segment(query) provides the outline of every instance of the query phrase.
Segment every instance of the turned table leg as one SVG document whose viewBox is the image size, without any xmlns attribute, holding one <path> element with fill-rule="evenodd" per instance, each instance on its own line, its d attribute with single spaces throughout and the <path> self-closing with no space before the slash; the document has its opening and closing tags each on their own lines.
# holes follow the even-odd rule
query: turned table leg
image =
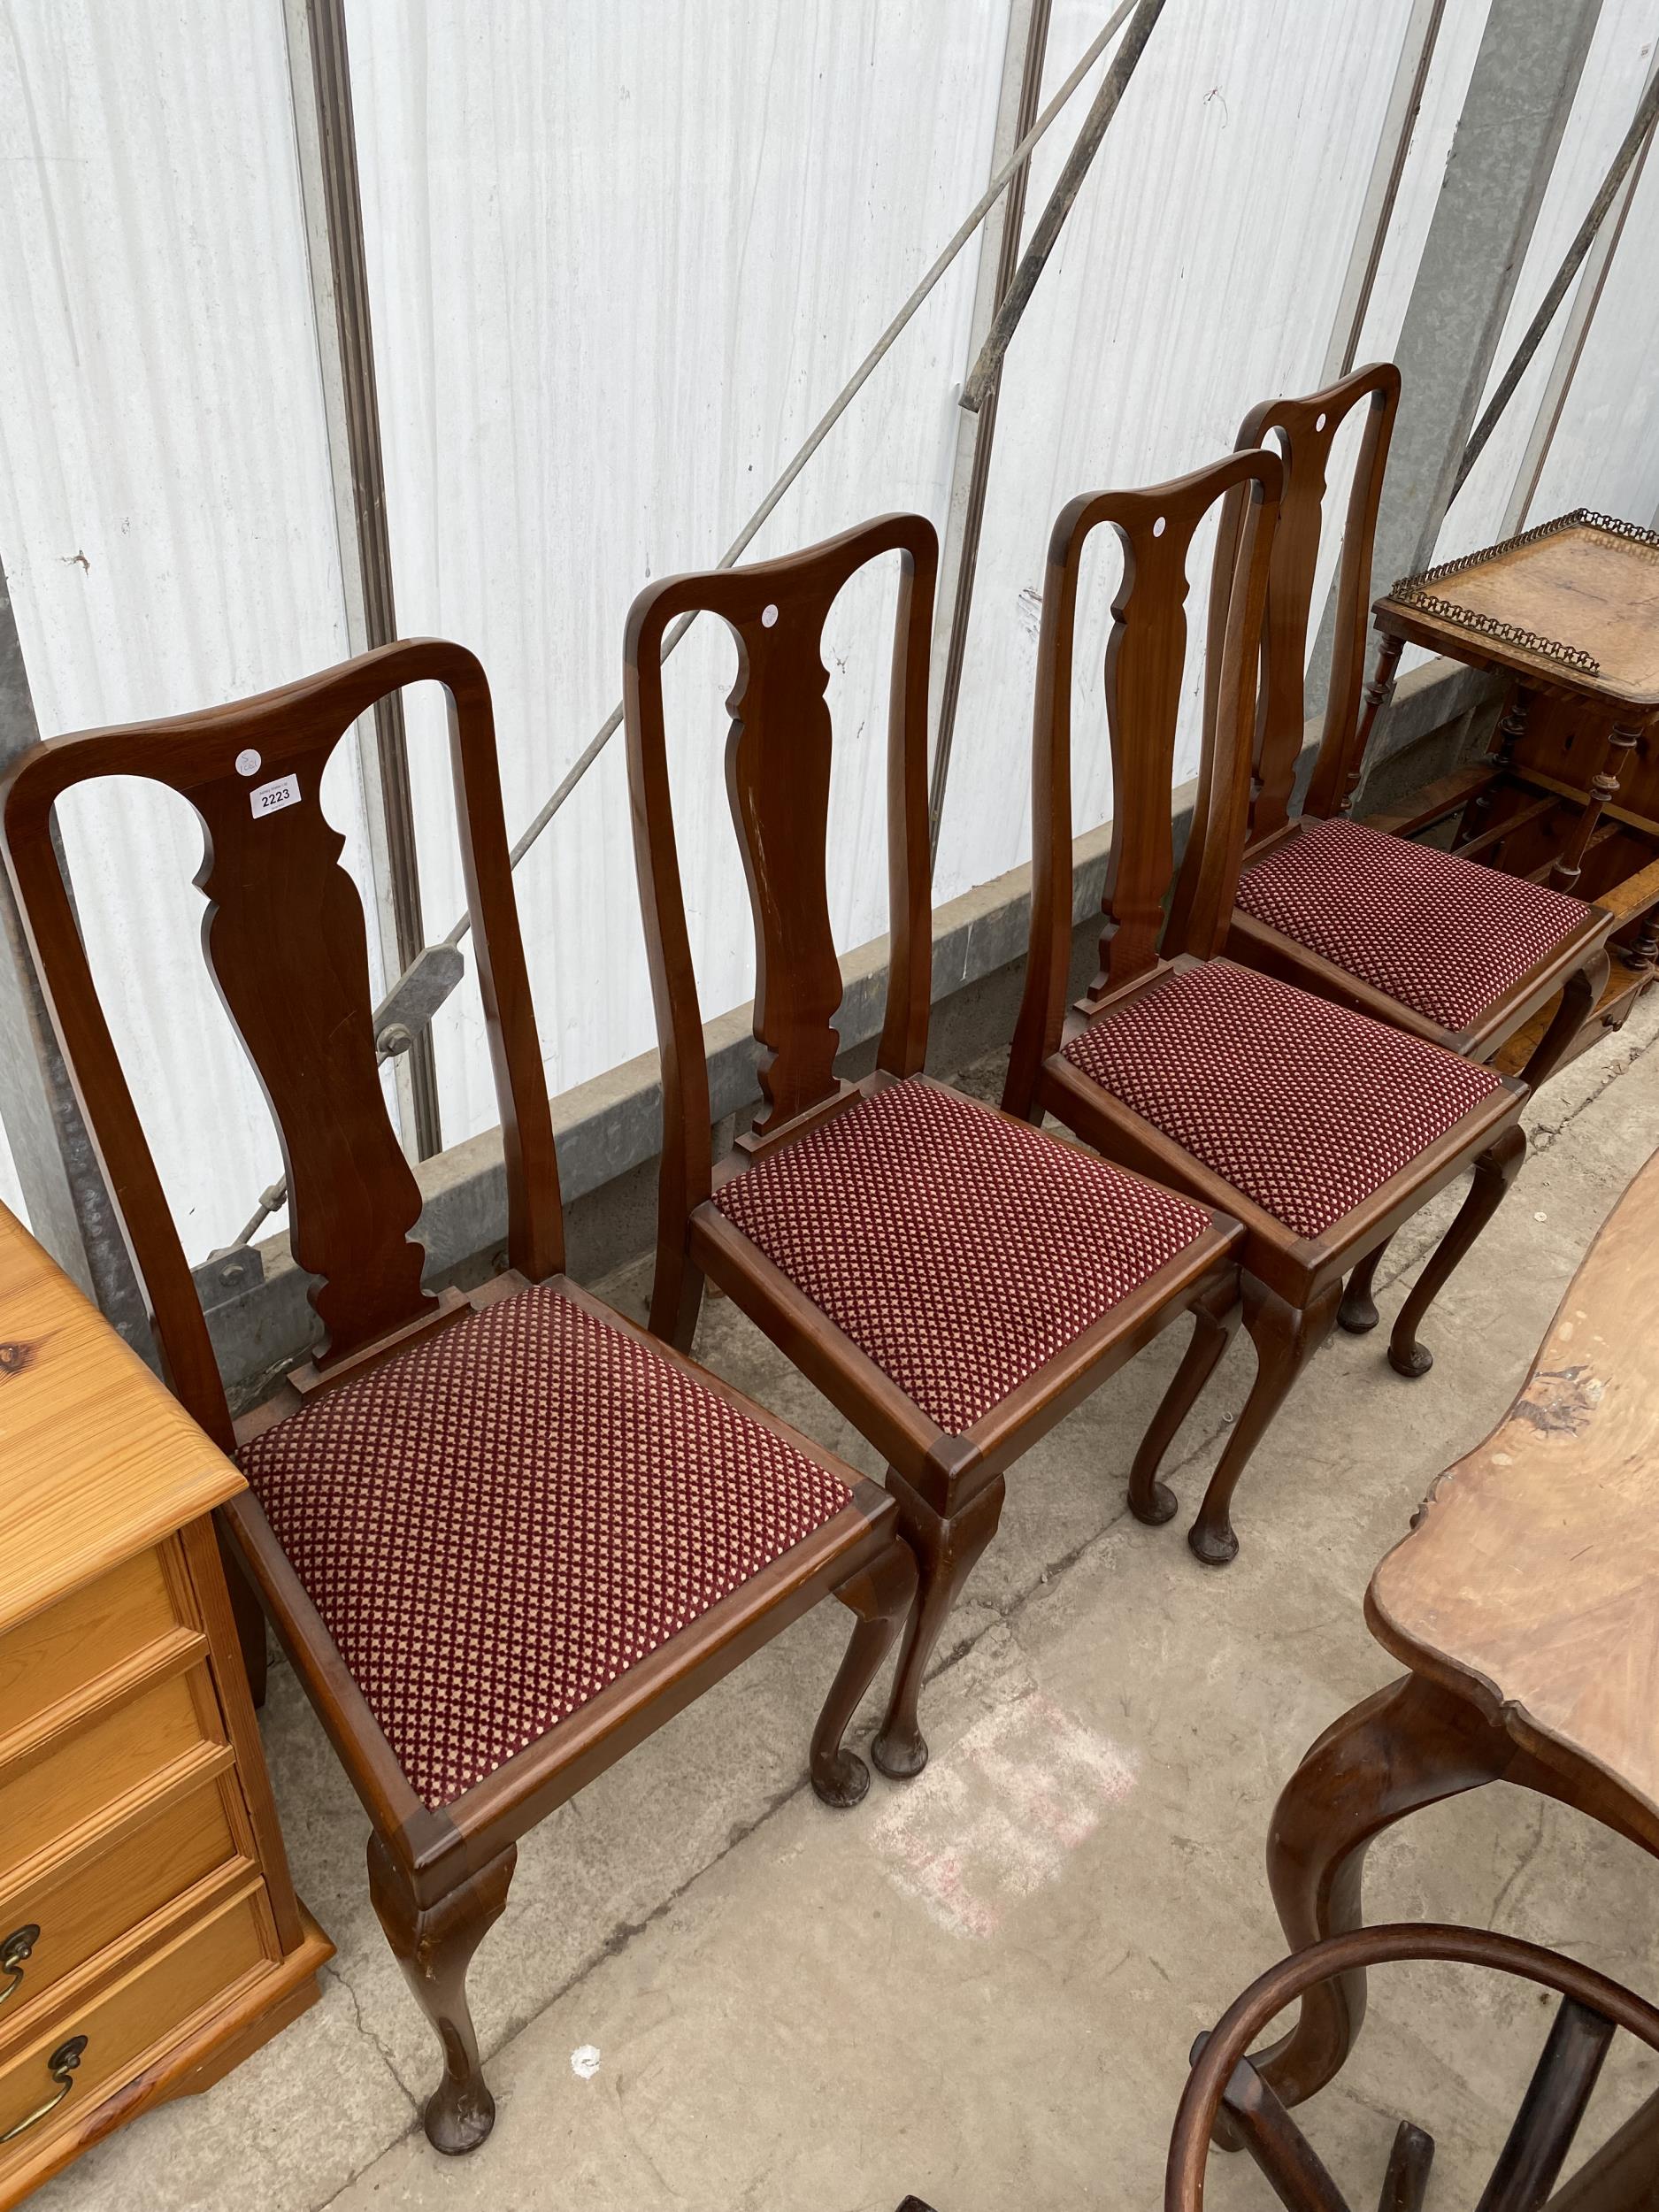
<svg viewBox="0 0 1659 2212">
<path fill-rule="evenodd" d="M 1374 673 L 1363 690 L 1363 712 L 1344 770 L 1343 787 L 1338 800 L 1337 810 L 1345 815 L 1350 812 L 1379 719 L 1392 697 L 1405 640 L 1402 637 L 1385 634 L 1380 641 Z"/>
<path fill-rule="evenodd" d="M 1487 827 L 1498 791 L 1511 769 L 1517 746 L 1525 734 L 1532 702 L 1532 690 L 1524 683 L 1516 683 L 1497 727 L 1497 746 L 1489 757 L 1492 776 L 1468 803 L 1451 843 L 1454 851 L 1482 834 Z"/>
<path fill-rule="evenodd" d="M 1624 768 L 1641 735 L 1639 726 L 1632 725 L 1616 725 L 1604 740 L 1598 770 L 1591 780 L 1588 795 L 1567 843 L 1550 871 L 1550 888 L 1574 895 L 1588 845 L 1605 808 L 1617 797 Z"/>
</svg>

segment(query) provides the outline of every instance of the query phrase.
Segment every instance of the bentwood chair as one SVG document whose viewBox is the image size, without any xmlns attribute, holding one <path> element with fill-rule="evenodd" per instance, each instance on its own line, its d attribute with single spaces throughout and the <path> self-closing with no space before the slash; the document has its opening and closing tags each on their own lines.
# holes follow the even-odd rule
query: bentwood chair
<svg viewBox="0 0 1659 2212">
<path fill-rule="evenodd" d="M 1432 1362 L 1416 1337 L 1423 1314 L 1500 1202 L 1525 1150 L 1517 1118 L 1525 1087 L 1439 1046 L 1224 957 L 1248 801 L 1251 726 L 1271 526 L 1283 463 L 1260 446 L 1153 489 L 1081 495 L 1062 511 L 1051 535 L 1043 600 L 1033 736 L 1033 882 L 1028 970 L 1002 1103 L 1027 1120 L 1050 1113 L 1102 1153 L 1243 1221 L 1243 1318 L 1256 1348 L 1257 1373 L 1187 1540 L 1201 1561 L 1225 1565 L 1238 1551 L 1228 1508 L 1240 1476 L 1294 1381 L 1333 1325 L 1344 1273 L 1471 1164 L 1474 1187 L 1398 1317 L 1388 1356 L 1402 1374 L 1421 1375 Z M 1125 558 L 1105 662 L 1114 812 L 1099 975 L 1073 1010 L 1064 1006 L 1072 941 L 1071 687 L 1079 570 L 1089 536 L 1105 523 L 1118 530 Z M 1229 497 L 1240 503 L 1237 529 L 1224 522 L 1217 557 L 1229 574 L 1227 618 L 1209 636 L 1215 730 L 1186 900 L 1164 924 L 1173 868 L 1171 786 L 1185 657 L 1187 552 L 1203 516 Z M 1177 1509 L 1156 1465 L 1227 1344 L 1239 1308 L 1200 1303 L 1186 1362 L 1136 1457 L 1128 1502 L 1140 1519 L 1160 1523 Z"/>
<path fill-rule="evenodd" d="M 869 1775 L 840 1738 L 912 1601 L 916 1569 L 885 1494 L 567 1281 L 551 1121 L 511 885 L 489 693 L 478 661 L 455 644 L 409 641 L 249 701 L 175 719 L 60 738 L 25 753 L 4 785 L 4 850 L 65 1048 L 142 1279 L 172 1386 L 212 1439 L 238 1455 L 252 1489 L 221 1511 L 255 1686 L 265 1655 L 257 1591 L 368 1814 L 370 1893 L 387 1937 L 443 2048 L 444 2077 L 425 2108 L 426 2134 L 443 2152 L 475 2148 L 494 2120 L 465 1990 L 472 1951 L 505 1906 L 518 1837 L 818 1600 L 833 1593 L 856 1619 L 811 1743 L 811 1782 L 826 1803 L 856 1803 Z M 223 1002 L 263 1083 L 283 1146 L 296 1259 L 312 1273 L 319 1343 L 262 1408 L 234 1426 L 190 1273 L 101 1009 L 52 847 L 53 803 L 77 784 L 110 774 L 150 778 L 188 799 L 204 823 L 204 949 Z M 349 727 L 388 691 L 428 680 L 448 690 L 457 813 L 506 1158 L 508 1268 L 472 1293 L 423 1289 L 419 1191 L 390 1125 L 377 1070 L 364 912 L 319 799 L 326 762 Z"/>
<path fill-rule="evenodd" d="M 922 1578 L 874 1757 L 885 1772 L 908 1776 L 926 1760 L 917 1710 L 924 1671 L 956 1595 L 997 1527 L 1008 1468 L 1022 1451 L 1196 1299 L 1236 1299 L 1235 1225 L 1198 1204 L 1018 1123 L 924 1075 L 932 969 L 926 756 L 929 641 L 938 542 L 925 518 L 895 514 L 784 559 L 654 583 L 636 599 L 628 619 L 625 698 L 636 850 L 663 1066 L 664 1130 L 652 1329 L 687 1349 L 692 1342 L 705 1275 L 725 1290 L 881 1452 Z M 726 775 L 755 919 L 762 1112 L 716 1171 L 711 1163 L 710 1082 L 678 861 L 659 659 L 666 626 L 693 611 L 724 618 L 739 647 Z M 873 1073 L 856 1084 L 834 1073 L 842 981 L 827 910 L 826 839 L 833 738 L 820 638 L 831 603 L 856 571 L 892 552 L 902 560 L 892 670 L 887 779 L 890 933 L 885 1019 Z"/>
<path fill-rule="evenodd" d="M 1398 641 L 1384 646 L 1388 665 L 1362 695 L 1377 517 L 1401 382 L 1397 367 L 1386 362 L 1362 368 L 1318 393 L 1261 403 L 1244 418 L 1236 444 L 1245 449 L 1276 442 L 1286 463 L 1285 488 L 1272 554 L 1255 730 L 1248 843 L 1225 949 L 1230 957 L 1484 1063 L 1557 997 L 1560 1002 L 1521 1071 L 1533 1089 L 1556 1067 L 1594 1008 L 1607 977 L 1611 914 L 1535 881 L 1483 864 L 1507 830 L 1502 827 L 1448 852 L 1349 817 L 1376 716 L 1391 687 Z M 1305 664 L 1333 442 L 1351 413 L 1364 407 L 1337 574 L 1332 664 L 1321 738 L 1304 805 L 1290 812 L 1303 732 Z M 1339 1317 L 1355 1333 L 1376 1325 L 1370 1289 L 1381 1247 L 1357 1270 Z M 1211 626 L 1224 631 L 1227 618 L 1225 564 L 1217 561 L 1210 606 Z"/>
<path fill-rule="evenodd" d="M 1374 1927 L 1335 1937 L 1294 1955 L 1260 1978 L 1234 2001 L 1211 2034 L 1200 2038 L 1176 2119 L 1166 2170 L 1164 2212 L 1202 2212 L 1210 2138 L 1247 2150 L 1287 2212 L 1350 2212 L 1349 2202 L 1286 2108 L 1246 2055 L 1274 2015 L 1325 1981 L 1380 1964 L 1420 1961 L 1471 1965 L 1506 1974 L 1562 1998 L 1540 2055 L 1477 2212 L 1650 2212 L 1659 2199 L 1659 2095 L 1649 2100 L 1560 2187 L 1555 2187 L 1615 2034 L 1621 2029 L 1659 2054 L 1659 2010 L 1608 1978 L 1553 1951 L 1488 1931 L 1424 1924 Z M 1379 2204 L 1380 2212 L 1422 2212 L 1434 2152 L 1432 2138 L 1408 2121 L 1397 2130 Z"/>
</svg>

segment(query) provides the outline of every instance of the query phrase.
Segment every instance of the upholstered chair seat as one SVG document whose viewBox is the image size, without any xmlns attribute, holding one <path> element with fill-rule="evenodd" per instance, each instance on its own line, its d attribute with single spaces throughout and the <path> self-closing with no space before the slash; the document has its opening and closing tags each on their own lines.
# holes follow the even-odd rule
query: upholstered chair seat
<svg viewBox="0 0 1659 2212">
<path fill-rule="evenodd" d="M 1593 920 L 1593 909 L 1578 899 L 1448 852 L 1380 832 L 1340 816 L 1320 820 L 1303 818 L 1294 833 L 1241 874 L 1236 903 L 1242 911 L 1453 1033 L 1465 1031 Z"/>
<path fill-rule="evenodd" d="M 692 1370 L 545 1285 L 492 1303 L 352 1381 L 336 1386 L 242 1448 L 239 1459 L 280 1543 L 417 1795 L 430 1809 L 445 1806 L 542 1737 L 851 1503 L 849 1486 L 706 1385 Z"/>
<path fill-rule="evenodd" d="M 1210 1215 L 1187 1200 L 918 1076 L 884 1087 L 717 1190 L 712 1202 L 946 1433 L 962 1433 L 1210 1230 Z"/>
<path fill-rule="evenodd" d="M 1493 1071 L 1402 1031 L 1397 1031 L 1256 971 L 1219 959 L 1171 972 L 1154 987 L 1094 1022 L 1062 1048 L 1066 1060 L 1302 1239 L 1316 1239 L 1402 1171 L 1502 1086 Z"/>
</svg>

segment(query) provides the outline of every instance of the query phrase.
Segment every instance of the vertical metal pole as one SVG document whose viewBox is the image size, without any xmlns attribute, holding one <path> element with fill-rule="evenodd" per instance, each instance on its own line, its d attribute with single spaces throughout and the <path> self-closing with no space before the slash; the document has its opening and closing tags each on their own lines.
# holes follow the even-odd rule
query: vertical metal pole
<svg viewBox="0 0 1659 2212">
<path fill-rule="evenodd" d="M 1396 349 L 1402 377 L 1402 393 L 1379 518 L 1373 579 L 1377 589 L 1432 561 L 1466 442 L 1489 374 L 1599 15 L 1601 0 L 1493 0 Z"/>
<path fill-rule="evenodd" d="M 55 1036 L 9 881 L 0 869 L 0 1111 L 33 1233 L 135 1348 L 152 1356 L 147 1313 L 111 1198 Z M 37 740 L 39 732 L 8 588 L 0 572 L 0 768 L 5 768 Z"/>
<path fill-rule="evenodd" d="M 956 409 L 957 435 L 934 621 L 933 661 L 943 672 L 935 696 L 930 793 L 930 861 L 936 857 L 963 671 L 1000 390 L 1000 373 L 978 413 Z M 995 175 L 1034 122 L 1040 102 L 1052 0 L 1015 0 L 1010 11 L 991 172 Z M 1014 177 L 1003 199 L 987 219 L 982 234 L 978 284 L 969 336 L 968 362 L 977 358 L 1018 266 L 1030 163 Z"/>
<path fill-rule="evenodd" d="M 348 631 L 356 651 L 390 642 L 397 634 L 375 366 L 343 0 L 285 0 L 297 154 L 305 213 L 347 601 Z M 364 776 L 376 876 L 391 923 L 387 979 L 411 964 L 425 942 L 403 702 L 395 693 L 374 708 L 376 776 Z M 442 1148 L 438 1094 L 431 1035 L 424 1030 L 405 1058 L 417 1153 L 426 1158 Z"/>
<path fill-rule="evenodd" d="M 1321 377 L 1321 383 L 1333 382 L 1355 367 L 1363 326 L 1422 104 L 1447 0 L 1414 0 L 1399 59 Z"/>
<path fill-rule="evenodd" d="M 1371 595 L 1432 560 L 1464 447 L 1488 378 L 1600 12 L 1601 0 L 1493 0 L 1395 349 L 1403 388 L 1379 510 Z M 1334 597 L 1326 606 L 1307 689 L 1309 712 L 1317 712 L 1326 683 Z M 1371 768 L 1387 756 L 1386 721 L 1372 749 Z"/>
<path fill-rule="evenodd" d="M 1502 535 L 1512 535 L 1524 528 L 1597 307 L 1653 142 L 1652 125 L 1586 257 L 1557 350 L 1546 383 L 1503 524 Z M 1644 82 L 1643 99 L 1659 77 L 1659 50 L 1655 50 Z"/>
</svg>

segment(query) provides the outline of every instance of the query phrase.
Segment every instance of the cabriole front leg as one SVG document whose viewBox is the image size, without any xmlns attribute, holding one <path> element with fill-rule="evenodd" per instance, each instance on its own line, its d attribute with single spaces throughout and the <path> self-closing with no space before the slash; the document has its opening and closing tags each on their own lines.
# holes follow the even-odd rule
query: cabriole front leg
<svg viewBox="0 0 1659 2212">
<path fill-rule="evenodd" d="M 465 1987 L 467 1970 L 479 1943 L 503 1910 L 516 1863 L 516 1847 L 511 1845 L 428 1907 L 419 1905 L 406 1876 L 380 1837 L 373 1835 L 367 1847 L 371 1896 L 378 1918 L 417 2001 L 440 2039 L 445 2064 L 442 2082 L 426 2101 L 423 2116 L 427 2138 L 439 2151 L 450 2155 L 473 2151 L 489 2135 L 495 2116 L 495 2101 L 484 2080 Z"/>
<path fill-rule="evenodd" d="M 1174 1493 L 1156 1478 L 1159 1466 L 1224 1354 L 1238 1325 L 1242 1309 L 1238 1275 L 1231 1270 L 1224 1281 L 1193 1306 L 1194 1328 L 1187 1349 L 1146 1432 L 1132 1467 L 1127 1501 L 1133 1517 L 1149 1525 L 1162 1525 L 1174 1516 L 1179 1507 Z"/>
<path fill-rule="evenodd" d="M 889 1709 L 871 1754 L 881 1772 L 894 1778 L 907 1778 L 921 1772 L 929 1752 L 917 1717 L 926 1668 L 953 1604 L 996 1530 L 1005 1494 L 1004 1479 L 999 1474 L 959 1512 L 948 1517 L 934 1511 L 895 1470 L 888 1469 L 887 1486 L 899 1502 L 902 1532 L 916 1556 L 920 1583 L 905 1629 Z"/>
<path fill-rule="evenodd" d="M 1555 1070 L 1598 1007 L 1610 972 L 1610 956 L 1605 948 L 1600 949 L 1565 982 L 1557 1010 L 1521 1071 L 1523 1079 L 1535 1091 Z"/>
<path fill-rule="evenodd" d="M 1206 1565 L 1227 1565 L 1237 1555 L 1238 1542 L 1230 1520 L 1231 1500 L 1244 1470 L 1307 1363 L 1324 1342 L 1334 1325 L 1342 1287 L 1339 1278 L 1317 1291 L 1305 1308 L 1297 1308 L 1248 1271 L 1242 1278 L 1244 1322 L 1256 1348 L 1257 1371 L 1254 1384 L 1215 1469 L 1188 1540 L 1190 1549 Z"/>
<path fill-rule="evenodd" d="M 872 1566 L 838 1587 L 834 1595 L 857 1617 L 848 1648 L 827 1697 L 812 1740 L 810 1765 L 813 1789 L 822 1802 L 835 1808 L 849 1808 L 860 1802 L 869 1789 L 870 1775 L 863 1760 L 842 1745 L 842 1737 L 914 1603 L 918 1585 L 915 1556 L 904 1541 L 895 1540 Z"/>
<path fill-rule="evenodd" d="M 1386 1239 L 1352 1269 L 1338 1309 L 1338 1324 L 1346 1333 L 1366 1334 L 1377 1325 L 1379 1315 L 1374 1298 L 1374 1281 L 1392 1239 Z"/>
<path fill-rule="evenodd" d="M 1432 1353 L 1417 1340 L 1417 1331 L 1431 1305 L 1492 1217 L 1517 1174 L 1526 1153 L 1526 1136 L 1519 1123 L 1512 1123 L 1476 1158 L 1471 1187 L 1462 1207 L 1424 1268 L 1397 1317 L 1388 1348 L 1389 1363 L 1402 1375 L 1413 1379 L 1427 1372 L 1433 1363 Z"/>
</svg>

